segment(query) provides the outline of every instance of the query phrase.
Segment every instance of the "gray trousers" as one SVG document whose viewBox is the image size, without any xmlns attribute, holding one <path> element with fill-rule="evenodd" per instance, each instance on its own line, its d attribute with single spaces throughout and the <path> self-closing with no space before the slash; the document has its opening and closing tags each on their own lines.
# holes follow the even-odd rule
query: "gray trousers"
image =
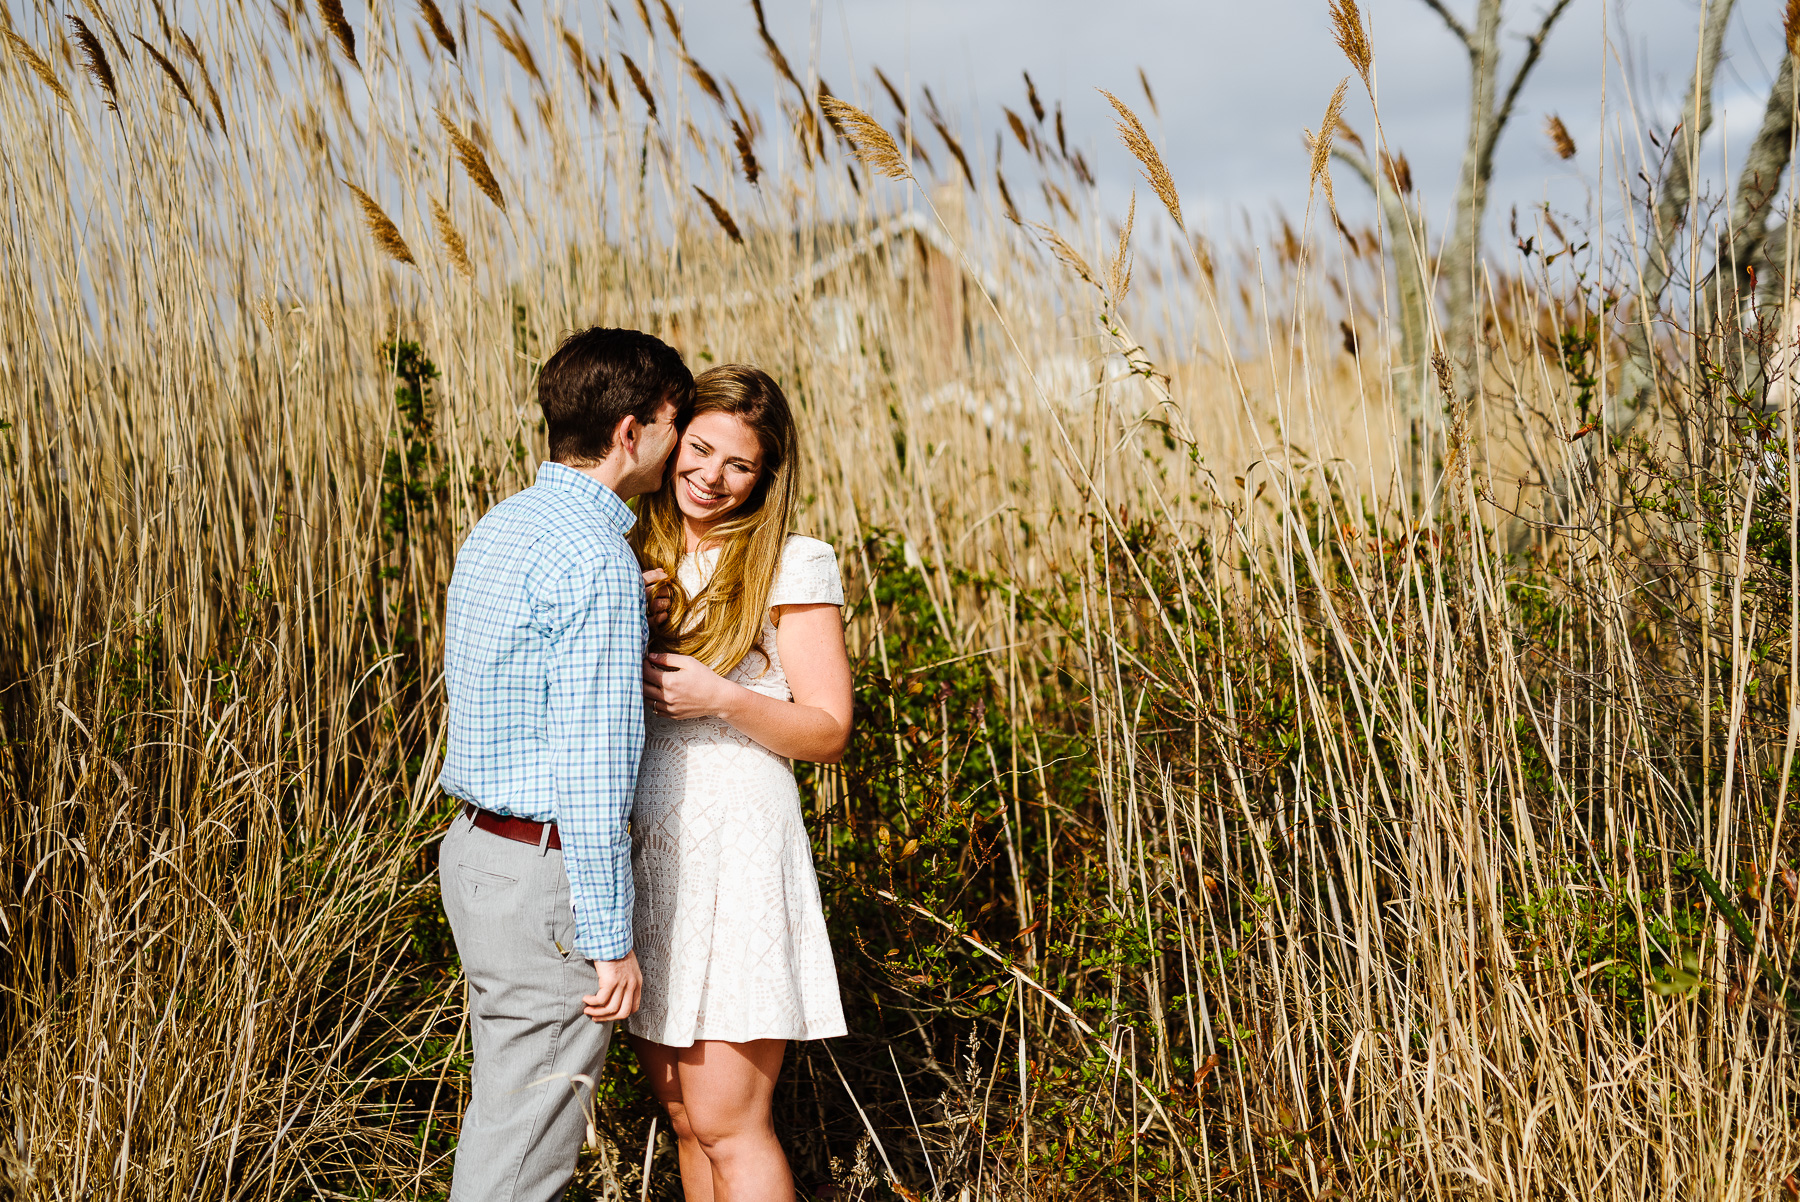
<svg viewBox="0 0 1800 1202">
<path fill-rule="evenodd" d="M 516 842 L 476 828 L 460 814 L 441 844 L 439 872 L 442 898 L 467 980 L 473 1055 L 471 1099 L 464 1116 L 454 1164 L 451 1202 L 550 1202 L 561 1197 L 573 1175 L 612 1028 L 584 1017 L 582 999 L 597 989 L 593 964 L 574 951 L 574 913 L 561 851 Z"/>
</svg>

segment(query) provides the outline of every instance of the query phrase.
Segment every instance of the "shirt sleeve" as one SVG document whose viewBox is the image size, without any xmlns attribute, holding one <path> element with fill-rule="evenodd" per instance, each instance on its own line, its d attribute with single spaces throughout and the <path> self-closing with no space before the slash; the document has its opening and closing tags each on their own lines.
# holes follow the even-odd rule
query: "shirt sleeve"
<svg viewBox="0 0 1800 1202">
<path fill-rule="evenodd" d="M 533 594 L 534 620 L 547 639 L 546 730 L 558 829 L 575 911 L 577 952 L 590 960 L 619 960 L 632 950 L 633 890 L 628 824 L 643 741 L 641 662 L 647 632 L 643 586 L 634 562 L 622 546 L 617 553 L 596 554 L 579 562 L 547 563 Z"/>
<path fill-rule="evenodd" d="M 777 576 L 771 587 L 768 604 L 771 609 L 784 605 L 819 604 L 844 605 L 844 594 L 839 567 L 833 548 L 824 541 L 793 535 L 784 546 Z"/>
</svg>

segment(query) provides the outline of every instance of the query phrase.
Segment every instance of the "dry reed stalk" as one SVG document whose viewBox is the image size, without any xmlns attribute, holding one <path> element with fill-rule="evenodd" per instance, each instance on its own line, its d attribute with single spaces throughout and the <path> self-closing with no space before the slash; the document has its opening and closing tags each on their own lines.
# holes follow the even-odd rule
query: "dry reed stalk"
<svg viewBox="0 0 1800 1202">
<path fill-rule="evenodd" d="M 472 182 L 502 212 L 506 211 L 505 197 L 480 147 L 469 137 L 455 126 L 443 109 L 439 108 L 436 115 L 449 140 L 454 153 Z"/>
<path fill-rule="evenodd" d="M 318 0 L 321 19 L 327 30 L 343 55 L 360 70 L 360 63 L 357 56 L 354 30 L 343 9 L 342 0 Z"/>
<path fill-rule="evenodd" d="M 1178 229 L 1185 231 L 1178 196 L 1172 180 L 1155 147 L 1137 116 L 1119 98 L 1103 89 L 1099 89 L 1112 105 L 1119 117 L 1118 132 L 1126 146 L 1141 164 L 1145 177 L 1164 205 Z"/>
<path fill-rule="evenodd" d="M 70 14 L 67 19 L 74 30 L 77 44 L 81 50 L 84 69 L 101 89 L 105 106 L 114 112 L 118 110 L 116 81 L 111 66 L 99 41 L 81 18 Z"/>
<path fill-rule="evenodd" d="M 340 181 L 354 194 L 361 208 L 369 233 L 379 249 L 391 259 L 404 264 L 416 266 L 414 259 L 398 228 L 369 194 L 359 187 L 346 181 Z"/>
<path fill-rule="evenodd" d="M 717 223 L 728 237 L 735 243 L 742 245 L 743 239 L 740 230 L 729 212 L 709 193 L 695 185 L 694 190 L 705 203 Z"/>
<path fill-rule="evenodd" d="M 881 175 L 895 180 L 910 178 L 910 172 L 895 141 L 880 124 L 859 108 L 835 97 L 827 97 L 820 100 L 821 109 L 831 116 L 837 126 L 845 131 L 844 135 L 861 161 Z"/>
<path fill-rule="evenodd" d="M 458 54 L 457 41 L 434 0 L 419 0 L 419 6 L 428 28 L 439 45 L 455 59 Z"/>
</svg>

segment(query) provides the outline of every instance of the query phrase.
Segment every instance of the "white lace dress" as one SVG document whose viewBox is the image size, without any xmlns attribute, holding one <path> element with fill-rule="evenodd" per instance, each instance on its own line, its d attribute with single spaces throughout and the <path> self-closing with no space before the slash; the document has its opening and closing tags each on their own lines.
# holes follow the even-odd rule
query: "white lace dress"
<svg viewBox="0 0 1800 1202">
<path fill-rule="evenodd" d="M 818 1039 L 846 1033 L 835 971 L 798 793 L 789 763 L 721 720 L 672 720 L 649 713 L 632 817 L 632 856 L 636 894 L 634 936 L 644 982 L 641 1008 L 625 1024 L 630 1033 L 665 1045 L 685 1048 L 697 1040 Z M 824 541 L 790 535 L 769 598 L 770 606 L 844 602 L 835 553 Z M 791 693 L 777 653 L 775 626 L 766 617 L 759 654 L 751 653 L 727 678 L 765 695 L 790 701 Z M 679 575 L 690 596 L 699 591 L 716 561 L 716 551 L 685 557 Z"/>
</svg>

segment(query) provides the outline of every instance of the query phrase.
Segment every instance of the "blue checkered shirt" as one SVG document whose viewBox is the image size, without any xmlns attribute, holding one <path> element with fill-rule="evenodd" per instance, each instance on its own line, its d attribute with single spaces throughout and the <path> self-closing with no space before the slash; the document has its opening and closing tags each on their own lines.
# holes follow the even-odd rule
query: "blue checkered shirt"
<svg viewBox="0 0 1800 1202">
<path fill-rule="evenodd" d="M 608 487 L 565 465 L 547 461 L 540 467 L 535 485 L 497 504 L 479 521 L 459 550 L 448 594 L 446 627 L 447 751 L 439 786 L 448 794 L 495 813 L 557 824 L 576 915 L 576 951 L 592 960 L 619 960 L 632 949 L 633 888 L 628 825 L 643 740 L 641 662 L 647 636 L 644 588 L 638 565 L 623 537 L 636 518 Z"/>
</svg>

